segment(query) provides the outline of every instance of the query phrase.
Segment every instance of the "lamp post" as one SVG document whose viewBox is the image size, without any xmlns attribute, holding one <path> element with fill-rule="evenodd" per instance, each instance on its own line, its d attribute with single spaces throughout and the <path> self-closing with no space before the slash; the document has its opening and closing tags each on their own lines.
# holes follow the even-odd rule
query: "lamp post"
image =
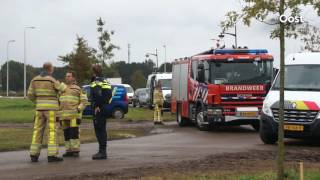
<svg viewBox="0 0 320 180">
<path fill-rule="evenodd" d="M 163 45 L 164 49 L 164 57 L 165 55 L 164 60 L 164 71 L 166 74 L 166 61 L 167 57 L 166 50 L 166 45 Z"/>
<path fill-rule="evenodd" d="M 26 98 L 26 57 L 27 59 L 26 54 L 27 45 L 26 40 L 26 30 L 29 29 L 35 29 L 35 27 L 31 26 L 27 27 L 25 27 L 24 30 L 24 98 Z"/>
<path fill-rule="evenodd" d="M 12 43 L 16 41 L 14 40 L 9 40 L 7 43 L 7 84 L 6 91 L 6 95 L 9 96 L 9 47 L 10 43 Z"/>
<path fill-rule="evenodd" d="M 235 30 L 234 28 L 235 32 L 234 33 L 222 32 L 220 33 L 219 38 L 223 38 L 225 34 L 230 35 L 235 37 L 235 48 L 239 47 L 237 45 L 237 27 L 235 23 Z"/>
<path fill-rule="evenodd" d="M 152 55 L 156 57 L 156 62 L 157 60 L 156 65 L 156 73 L 158 70 L 158 53 L 156 48 L 156 53 L 155 54 L 153 53 L 148 53 L 147 52 L 146 57 L 150 57 L 148 56 Z"/>
</svg>

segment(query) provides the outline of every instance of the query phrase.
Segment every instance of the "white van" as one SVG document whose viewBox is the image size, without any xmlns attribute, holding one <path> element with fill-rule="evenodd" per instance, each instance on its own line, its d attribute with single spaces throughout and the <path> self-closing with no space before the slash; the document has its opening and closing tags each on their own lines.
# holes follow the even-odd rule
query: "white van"
<svg viewBox="0 0 320 180">
<path fill-rule="evenodd" d="M 320 138 L 320 116 L 319 112 L 320 108 L 320 53 L 295 53 L 286 57 L 285 62 L 285 76 L 284 97 L 285 101 L 284 106 L 284 122 L 285 138 Z M 278 73 L 272 87 L 264 101 L 260 121 L 260 137 L 265 144 L 272 144 L 277 141 L 278 133 L 279 109 L 279 93 L 280 77 Z"/>
<path fill-rule="evenodd" d="M 153 93 L 155 86 L 158 81 L 160 81 L 162 86 L 162 91 L 164 99 L 164 106 L 165 108 L 169 108 L 170 107 L 170 103 L 172 84 L 172 73 L 158 73 L 154 74 L 150 74 L 148 77 L 146 88 L 150 98 L 149 99 L 148 105 L 151 109 L 153 105 Z"/>
</svg>

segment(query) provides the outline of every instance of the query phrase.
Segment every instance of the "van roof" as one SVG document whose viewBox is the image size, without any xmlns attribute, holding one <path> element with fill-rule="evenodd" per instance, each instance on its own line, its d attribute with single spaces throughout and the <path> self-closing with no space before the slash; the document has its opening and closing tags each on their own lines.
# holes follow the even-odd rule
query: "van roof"
<svg viewBox="0 0 320 180">
<path fill-rule="evenodd" d="M 286 57 L 285 62 L 286 65 L 291 65 L 308 64 L 316 64 L 320 65 L 320 52 L 301 52 L 303 53 L 298 53 L 290 54 Z"/>
<path fill-rule="evenodd" d="M 159 73 L 157 74 L 150 74 L 148 77 L 149 80 L 152 76 L 155 76 L 157 80 L 158 79 L 172 79 L 172 73 Z"/>
</svg>

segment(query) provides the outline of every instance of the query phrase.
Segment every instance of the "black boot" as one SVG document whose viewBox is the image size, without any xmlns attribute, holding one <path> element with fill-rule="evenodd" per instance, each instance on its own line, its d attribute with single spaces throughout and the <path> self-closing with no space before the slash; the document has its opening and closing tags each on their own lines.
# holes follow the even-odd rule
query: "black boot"
<svg viewBox="0 0 320 180">
<path fill-rule="evenodd" d="M 63 158 L 55 156 L 48 156 L 48 162 L 59 162 L 63 161 Z"/>
<path fill-rule="evenodd" d="M 99 152 L 93 155 L 92 158 L 94 160 L 100 160 L 107 159 L 107 155 L 106 152 L 100 152 L 99 150 Z"/>
<path fill-rule="evenodd" d="M 40 157 L 34 155 L 30 155 L 31 161 L 32 162 L 38 162 L 38 158 Z"/>
</svg>

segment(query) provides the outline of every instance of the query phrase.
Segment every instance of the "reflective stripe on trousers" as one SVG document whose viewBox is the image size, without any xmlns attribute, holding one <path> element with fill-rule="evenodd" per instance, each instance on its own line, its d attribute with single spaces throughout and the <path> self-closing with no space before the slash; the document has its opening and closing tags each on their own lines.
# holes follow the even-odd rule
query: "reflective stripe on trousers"
<svg viewBox="0 0 320 180">
<path fill-rule="evenodd" d="M 48 126 L 48 156 L 57 156 L 58 154 L 57 132 L 56 112 L 57 111 L 36 111 L 35 113 L 35 117 L 33 133 L 32 140 L 30 148 L 30 154 L 35 156 L 39 156 L 40 155 L 41 147 L 45 130 L 46 126 Z"/>
<path fill-rule="evenodd" d="M 162 121 L 161 114 L 161 107 L 157 104 L 155 104 L 154 111 L 154 122 L 161 122 Z"/>
<path fill-rule="evenodd" d="M 80 150 L 80 131 L 79 124 L 80 124 L 76 118 L 74 118 L 70 120 L 62 120 L 62 127 L 64 132 L 65 146 L 67 152 L 79 152 Z"/>
</svg>

